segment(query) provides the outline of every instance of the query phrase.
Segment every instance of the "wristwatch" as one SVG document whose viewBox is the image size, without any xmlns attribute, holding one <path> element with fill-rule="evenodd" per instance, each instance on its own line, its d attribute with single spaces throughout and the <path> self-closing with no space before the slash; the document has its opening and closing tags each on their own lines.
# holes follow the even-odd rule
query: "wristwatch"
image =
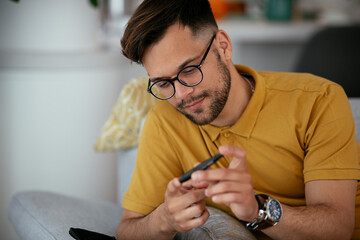
<svg viewBox="0 0 360 240">
<path fill-rule="evenodd" d="M 279 222 L 282 216 L 282 207 L 279 201 L 275 199 L 270 198 L 268 195 L 262 194 L 256 194 L 255 197 L 258 203 L 259 207 L 258 217 L 253 220 L 255 221 L 245 224 L 247 228 L 252 231 L 256 229 L 261 230 L 269 227 L 274 226 Z"/>
</svg>

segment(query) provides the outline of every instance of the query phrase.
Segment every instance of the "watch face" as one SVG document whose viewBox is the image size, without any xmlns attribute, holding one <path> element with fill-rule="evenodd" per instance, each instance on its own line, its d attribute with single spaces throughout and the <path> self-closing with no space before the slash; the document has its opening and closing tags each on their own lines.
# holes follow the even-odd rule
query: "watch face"
<svg viewBox="0 0 360 240">
<path fill-rule="evenodd" d="M 280 203 L 279 202 L 279 201 L 272 199 L 271 198 L 268 204 L 268 209 L 269 217 L 276 223 L 280 221 L 282 214 L 282 208 Z"/>
</svg>

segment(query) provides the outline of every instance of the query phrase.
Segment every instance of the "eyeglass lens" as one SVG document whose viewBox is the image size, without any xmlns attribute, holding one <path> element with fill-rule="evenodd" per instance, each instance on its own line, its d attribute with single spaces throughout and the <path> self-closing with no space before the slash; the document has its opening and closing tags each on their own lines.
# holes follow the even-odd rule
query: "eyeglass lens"
<svg viewBox="0 0 360 240">
<path fill-rule="evenodd" d="M 195 86 L 201 82 L 203 77 L 202 71 L 201 71 L 199 67 L 195 66 L 188 66 L 179 72 L 177 80 L 182 84 L 189 87 Z M 160 80 L 156 82 L 151 86 L 151 92 L 158 98 L 163 99 L 167 99 L 173 96 L 175 92 L 174 80 L 173 79 L 171 83 L 169 80 Z"/>
</svg>

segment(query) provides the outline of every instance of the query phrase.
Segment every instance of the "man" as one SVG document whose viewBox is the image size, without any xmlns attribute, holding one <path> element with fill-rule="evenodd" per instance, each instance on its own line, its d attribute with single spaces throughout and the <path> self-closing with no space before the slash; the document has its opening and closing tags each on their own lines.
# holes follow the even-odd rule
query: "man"
<svg viewBox="0 0 360 240">
<path fill-rule="evenodd" d="M 132 181 L 123 201 L 124 213 L 117 232 L 118 239 L 172 239 L 177 232 L 185 232 L 203 225 L 210 216 L 206 206 L 214 206 L 241 220 L 256 237 L 267 236 L 273 239 L 353 239 L 360 238 L 358 207 L 355 220 L 355 202 L 360 203 L 360 197 L 356 198 L 358 181 L 360 177 L 359 157 L 360 147 L 355 137 L 353 120 L 347 98 L 341 87 L 327 80 L 308 74 L 257 72 L 246 66 L 234 66 L 232 62 L 232 44 L 226 32 L 218 29 L 207 0 L 145 0 L 130 19 L 121 42 L 125 56 L 135 62 L 143 64 L 149 76 L 149 93 L 162 100 L 152 108 L 148 115 L 140 142 L 136 168 Z M 189 181 L 180 184 L 178 177 L 198 163 L 220 152 L 224 156 L 210 169 L 193 173 Z"/>
</svg>

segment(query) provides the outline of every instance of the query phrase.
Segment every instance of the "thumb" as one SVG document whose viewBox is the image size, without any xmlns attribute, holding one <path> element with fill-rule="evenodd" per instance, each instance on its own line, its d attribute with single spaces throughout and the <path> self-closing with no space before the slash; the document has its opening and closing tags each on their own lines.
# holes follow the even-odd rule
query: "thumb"
<svg viewBox="0 0 360 240">
<path fill-rule="evenodd" d="M 166 196 L 171 197 L 177 196 L 182 194 L 182 193 L 186 190 L 182 188 L 181 183 L 180 183 L 178 178 L 175 178 L 169 182 L 167 186 L 166 195 Z"/>
</svg>

